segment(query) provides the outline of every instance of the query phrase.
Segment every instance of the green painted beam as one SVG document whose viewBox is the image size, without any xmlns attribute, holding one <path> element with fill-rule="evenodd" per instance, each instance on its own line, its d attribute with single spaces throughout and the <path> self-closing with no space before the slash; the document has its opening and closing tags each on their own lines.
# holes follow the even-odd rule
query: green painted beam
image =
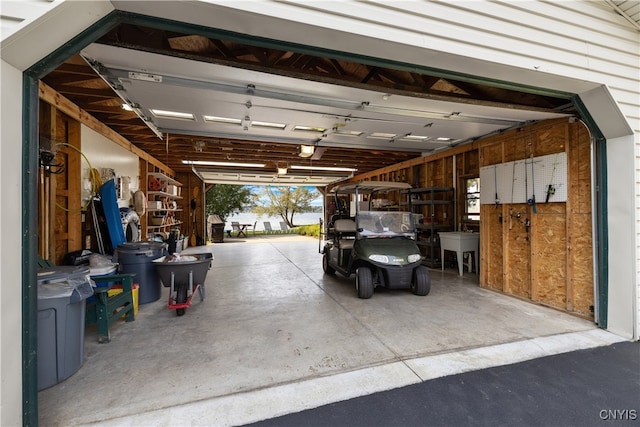
<svg viewBox="0 0 640 427">
<path fill-rule="evenodd" d="M 606 139 L 586 107 L 579 97 L 575 96 L 573 101 L 581 116 L 591 133 L 595 152 L 595 181 L 596 185 L 595 198 L 596 212 L 594 212 L 596 224 L 597 236 L 594 236 L 593 243 L 597 250 L 597 258 L 596 262 L 598 273 L 596 286 L 597 288 L 598 306 L 596 322 L 601 328 L 607 328 L 608 320 L 608 257 L 609 253 L 608 238 L 608 218 L 607 203 L 608 197 L 607 184 L 607 160 Z"/>
</svg>

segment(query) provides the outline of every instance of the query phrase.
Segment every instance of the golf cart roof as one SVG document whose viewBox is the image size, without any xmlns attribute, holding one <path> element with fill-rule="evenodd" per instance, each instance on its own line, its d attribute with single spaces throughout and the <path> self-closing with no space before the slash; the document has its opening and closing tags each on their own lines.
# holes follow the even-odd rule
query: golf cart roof
<svg viewBox="0 0 640 427">
<path fill-rule="evenodd" d="M 361 181 L 363 182 L 351 183 L 339 185 L 331 189 L 331 193 L 346 194 L 353 194 L 357 192 L 360 194 L 370 194 L 378 192 L 384 192 L 400 190 L 407 190 L 411 188 L 411 185 L 405 182 L 368 181 Z"/>
</svg>

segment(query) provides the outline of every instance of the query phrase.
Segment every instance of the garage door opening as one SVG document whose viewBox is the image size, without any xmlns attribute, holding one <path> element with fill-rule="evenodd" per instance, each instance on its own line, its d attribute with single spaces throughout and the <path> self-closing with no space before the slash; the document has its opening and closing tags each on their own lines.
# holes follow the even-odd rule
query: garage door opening
<svg viewBox="0 0 640 427">
<path fill-rule="evenodd" d="M 499 164 L 513 161 L 513 162 L 517 161 L 518 155 L 523 154 L 518 151 L 519 149 L 524 150 L 527 148 L 518 147 L 516 143 L 511 154 L 507 153 L 509 146 L 502 143 L 496 143 L 495 147 L 485 146 L 482 152 L 477 152 L 477 154 L 471 153 L 471 150 L 467 151 L 464 144 L 459 147 L 461 148 L 454 148 L 455 156 L 450 156 L 438 153 L 433 156 L 433 162 L 430 166 L 438 167 L 442 166 L 442 169 L 435 169 L 428 174 L 429 177 L 438 177 L 440 173 L 444 179 L 455 178 L 450 181 L 456 186 L 458 185 L 455 177 L 470 173 L 469 171 L 474 167 L 472 162 L 477 161 L 475 167 L 479 168 L 481 166 L 490 166 L 493 164 Z M 500 215 L 496 215 L 495 209 L 498 208 L 491 206 L 486 206 L 481 208 L 480 217 L 482 222 L 482 218 L 492 218 L 495 223 L 488 228 L 481 227 L 479 231 L 482 235 L 482 241 L 487 242 L 485 244 L 489 245 L 492 238 L 495 238 L 495 234 L 491 233 L 489 236 L 489 230 L 493 227 L 497 227 L 497 224 L 501 224 L 504 230 L 504 225 L 507 218 L 512 219 L 512 212 L 505 213 L 506 206 L 502 206 L 502 220 L 500 220 Z M 538 206 L 540 212 L 536 212 L 536 218 L 531 213 L 530 221 L 540 220 L 540 224 L 532 225 L 530 230 L 525 229 L 527 228 L 526 222 L 517 223 L 518 225 L 517 231 L 520 233 L 525 233 L 524 235 L 514 236 L 514 241 L 518 241 L 524 236 L 525 240 L 530 239 L 532 235 L 525 234 L 532 230 L 544 230 L 547 225 L 550 227 L 560 227 L 552 224 L 546 224 L 543 222 L 547 220 L 557 212 L 543 212 L 542 207 Z M 253 337 L 264 344 L 265 344 L 287 340 L 287 332 L 284 328 L 279 331 L 277 329 L 274 336 L 266 335 L 263 337 Z M 382 348 L 379 353 L 383 355 L 382 359 L 387 361 L 394 360 L 403 360 L 409 356 L 403 354 L 399 355 L 393 350 L 389 353 L 385 353 L 384 348 L 385 346 L 387 351 L 391 345 L 378 342 Z M 350 367 L 351 365 L 338 358 L 332 360 L 330 357 L 317 363 L 323 363 L 327 366 L 332 366 L 346 364 L 345 366 Z M 401 173 L 401 171 L 392 170 L 394 171 L 374 172 L 379 176 L 377 177 L 392 180 L 396 173 Z M 164 348 L 167 352 L 168 359 L 172 360 L 179 359 L 181 350 L 180 351 L 169 348 Z M 563 317 L 564 320 L 568 319 L 575 320 L 581 325 L 576 328 L 570 327 L 569 330 L 576 331 L 583 328 L 588 329 L 592 328 L 592 321 L 587 327 L 580 319 Z M 275 253 L 287 253 L 288 259 L 293 259 L 293 254 L 287 252 L 287 250 L 275 247 L 269 249 Z M 490 252 L 493 248 L 504 247 L 504 245 L 497 245 L 485 248 L 480 252 L 488 255 L 485 256 L 492 257 L 496 254 L 490 254 Z M 262 367 L 254 364 L 245 358 L 240 360 L 249 362 L 246 366 L 249 371 L 254 370 L 262 369 Z M 30 306 L 28 301 L 25 307 L 26 316 L 33 315 L 33 300 Z M 523 203 L 520 210 L 516 210 L 515 215 L 517 220 L 517 212 L 523 212 L 533 208 L 527 203 Z M 264 252 L 262 250 L 260 253 L 248 258 L 259 260 L 267 256 L 268 251 Z M 353 334 L 351 335 L 345 334 L 344 329 L 342 332 L 344 336 L 350 336 L 354 337 L 358 335 L 356 331 L 349 329 L 353 327 L 348 325 L 346 326 L 347 332 Z M 495 274 L 497 278 L 499 273 L 488 268 L 486 269 L 482 269 L 483 273 L 481 274 L 486 274 L 488 279 L 490 274 Z M 532 305 L 531 306 L 527 306 L 530 311 L 538 313 L 533 316 L 543 317 L 538 311 L 539 307 Z M 32 94 L 33 93 L 37 92 L 37 85 L 35 81 L 30 81 L 29 86 Z M 242 271 L 242 267 L 238 267 L 233 273 L 236 277 L 235 280 L 238 281 L 242 280 L 242 274 L 238 275 L 238 271 Z M 516 265 L 521 260 L 526 258 L 524 257 L 513 260 L 511 258 L 507 264 L 511 266 Z M 34 147 L 36 146 L 35 137 L 32 135 L 27 138 L 30 146 Z M 285 269 L 281 271 L 278 269 L 278 276 L 289 277 L 289 271 Z M 245 280 L 255 280 L 256 277 L 264 277 L 264 273 L 260 276 L 254 276 L 257 274 L 261 274 L 254 271 L 252 278 L 244 277 Z M 28 243 L 25 250 L 29 252 L 32 256 L 31 252 L 35 252 L 34 248 Z M 333 307 L 333 310 L 344 310 L 343 304 L 338 303 L 337 307 Z M 361 320 L 356 323 L 358 327 L 365 326 L 367 322 Z M 585 179 L 591 182 L 591 175 L 587 173 L 586 179 L 584 175 L 578 175 Z M 33 380 L 33 373 L 27 372 L 24 376 Z M 410 170 L 416 165 L 408 163 L 406 168 L 402 169 Z M 334 302 L 335 302 L 340 298 L 329 295 L 329 299 Z M 259 296 L 265 291 L 260 289 L 256 290 L 253 290 L 259 294 L 254 296 Z M 169 368 L 168 364 L 157 361 L 164 368 Z M 38 122 L 33 115 L 30 115 L 31 119 L 33 123 Z M 311 288 L 315 291 L 320 288 L 318 284 L 314 283 L 315 288 Z M 535 299 L 535 291 L 528 296 L 532 299 Z M 326 298 L 329 293 L 324 293 L 319 296 L 322 298 Z M 320 369 L 316 365 L 312 364 L 309 369 L 314 370 L 311 368 Z M 330 336 L 325 336 L 321 338 L 328 341 L 331 337 Z M 286 300 L 278 300 L 281 304 L 286 305 Z M 537 135 L 539 136 L 545 131 L 539 129 L 535 132 L 541 132 Z M 341 116 L 340 121 L 345 123 L 345 116 Z M 225 302 L 224 295 L 221 296 L 220 302 Z M 297 349 L 301 352 L 306 349 L 304 347 Z M 158 335 L 161 335 L 163 331 L 158 330 Z M 516 302 L 508 299 L 500 301 L 505 301 Z M 32 399 L 25 399 L 25 401 L 35 401 Z M 542 155 L 542 153 L 536 153 L 535 156 Z M 196 392 L 196 396 L 204 397 Z M 575 147 L 579 152 L 582 148 Z M 36 159 L 31 158 L 32 162 L 36 162 Z M 387 357 L 385 354 L 392 354 L 392 356 Z M 572 131 L 581 132 L 572 128 L 571 126 Z M 144 324 L 149 327 L 152 323 Z M 542 280 L 542 278 L 535 278 L 535 280 Z M 488 266 L 493 265 L 486 261 Z M 522 279 L 519 277 L 514 277 L 514 279 Z M 456 197 L 460 197 L 460 191 Z M 29 352 L 25 352 L 25 354 L 32 354 Z M 509 305 L 506 302 L 501 304 Z M 299 367 L 294 367 L 294 369 L 299 369 Z M 179 382 L 179 377 L 175 379 Z M 512 130 L 516 132 L 517 128 Z M 543 151 L 546 149 L 543 145 Z M 241 388 L 235 391 L 242 390 L 243 389 Z M 523 147 L 527 146 L 526 142 Z M 441 159 L 440 163 L 436 162 Z M 290 144 L 294 146 L 298 144 Z M 531 152 L 526 153 L 531 155 Z M 544 250 L 544 247 L 539 248 Z M 503 254 L 502 259 L 505 259 Z M 304 297 L 304 292 L 301 293 Z M 348 323 L 343 323 L 343 326 Z M 166 143 L 169 145 L 170 141 Z M 186 365 L 184 369 L 188 368 Z M 29 345 L 27 340 L 27 346 Z M 515 227 L 511 229 L 512 231 Z M 313 321 L 313 319 L 308 320 Z"/>
</svg>

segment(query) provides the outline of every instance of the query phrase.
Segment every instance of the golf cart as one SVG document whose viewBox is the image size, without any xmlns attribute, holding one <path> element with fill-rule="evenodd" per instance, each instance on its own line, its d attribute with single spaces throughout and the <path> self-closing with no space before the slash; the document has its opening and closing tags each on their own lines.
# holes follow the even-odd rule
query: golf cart
<svg viewBox="0 0 640 427">
<path fill-rule="evenodd" d="M 427 269 L 421 263 L 421 254 L 416 243 L 416 234 L 410 202 L 410 185 L 406 183 L 366 181 L 335 186 L 331 191 L 335 196 L 335 212 L 326 224 L 327 228 L 321 236 L 320 251 L 323 255 L 323 269 L 326 274 L 333 274 L 337 271 L 348 277 L 354 272 L 356 276 L 355 285 L 358 297 L 364 299 L 371 298 L 375 287 L 382 286 L 391 289 L 411 289 L 414 294 L 424 296 L 430 292 L 430 277 Z M 395 192 L 397 197 L 393 206 L 389 206 L 389 199 L 380 199 L 375 197 Z M 345 200 L 352 206 L 350 215 L 345 207 Z M 407 203 L 398 203 L 401 197 L 406 198 Z"/>
</svg>

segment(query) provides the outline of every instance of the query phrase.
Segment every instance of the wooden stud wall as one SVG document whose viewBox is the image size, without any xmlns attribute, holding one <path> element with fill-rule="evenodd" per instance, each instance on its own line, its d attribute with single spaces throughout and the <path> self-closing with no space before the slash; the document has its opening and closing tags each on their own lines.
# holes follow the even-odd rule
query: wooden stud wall
<svg viewBox="0 0 640 427">
<path fill-rule="evenodd" d="M 188 174 L 177 174 L 179 175 L 175 178 L 183 184 L 183 201 L 182 199 L 183 209 L 179 217 L 182 222 L 181 231 L 186 237 L 196 236 L 196 240 L 202 239 L 206 239 L 206 218 L 204 217 L 206 196 L 204 189 L 204 183 L 195 175 L 190 173 Z M 194 189 L 198 187 L 198 196 L 194 198 Z M 192 200 L 195 200 L 195 211 L 191 206 Z"/>
<path fill-rule="evenodd" d="M 512 131 L 482 141 L 480 148 L 480 167 L 561 152 L 566 152 L 568 160 L 568 176 L 569 196 L 566 203 L 545 203 L 537 200 L 535 211 L 529 204 L 482 205 L 481 210 L 481 286 L 503 292 L 587 317 L 592 317 L 593 293 L 593 274 L 591 213 L 590 142 L 586 131 L 582 125 L 564 120 L 556 120 Z M 527 230 L 527 220 L 530 224 Z"/>
<path fill-rule="evenodd" d="M 593 276 L 591 190 L 591 152 L 589 135 L 582 124 L 559 118 L 512 130 L 443 152 L 419 158 L 357 176 L 353 180 L 393 180 L 405 173 L 406 180 L 416 187 L 451 186 L 453 178 L 453 158 L 456 158 L 456 174 L 459 178 L 458 187 L 464 177 L 478 176 L 481 167 L 563 152 L 567 154 L 567 171 L 568 198 L 566 203 L 537 201 L 535 214 L 528 204 L 512 204 L 504 200 L 498 205 L 481 205 L 480 236 L 480 286 L 549 306 L 588 318 L 593 318 Z M 462 196 L 458 194 L 457 206 L 462 206 Z M 525 224 L 528 219 L 530 225 L 527 231 Z M 457 212 L 459 224 L 461 212 Z"/>
<path fill-rule="evenodd" d="M 84 236 L 91 232 L 83 229 L 82 217 L 81 182 L 81 168 L 83 160 L 78 150 L 81 150 L 81 124 L 85 125 L 122 147 L 139 156 L 140 183 L 145 183 L 147 167 L 154 167 L 169 175 L 175 175 L 174 171 L 163 163 L 139 149 L 121 136 L 64 97 L 41 82 L 40 86 L 39 133 L 41 137 L 41 146 L 49 141 L 66 143 L 76 148 L 56 147 L 58 153 L 55 160 L 65 164 L 65 172 L 59 175 L 45 174 L 41 167 L 38 210 L 39 256 L 60 265 L 64 263 L 64 258 L 67 253 L 82 249 L 85 245 Z M 146 239 L 146 219 L 144 215 L 141 219 L 142 239 Z M 90 219 L 85 217 L 85 225 L 89 226 Z M 39 148 L 52 148 L 47 146 Z"/>
<path fill-rule="evenodd" d="M 39 130 L 42 137 L 43 147 L 56 153 L 54 163 L 63 165 L 62 169 L 54 166 L 49 173 L 40 167 L 39 195 L 39 255 L 57 265 L 63 264 L 67 253 L 82 249 L 83 244 L 82 233 L 82 206 L 79 176 L 81 172 L 80 139 L 80 124 L 47 104 L 41 103 Z M 62 173 L 52 173 L 58 171 Z"/>
</svg>

